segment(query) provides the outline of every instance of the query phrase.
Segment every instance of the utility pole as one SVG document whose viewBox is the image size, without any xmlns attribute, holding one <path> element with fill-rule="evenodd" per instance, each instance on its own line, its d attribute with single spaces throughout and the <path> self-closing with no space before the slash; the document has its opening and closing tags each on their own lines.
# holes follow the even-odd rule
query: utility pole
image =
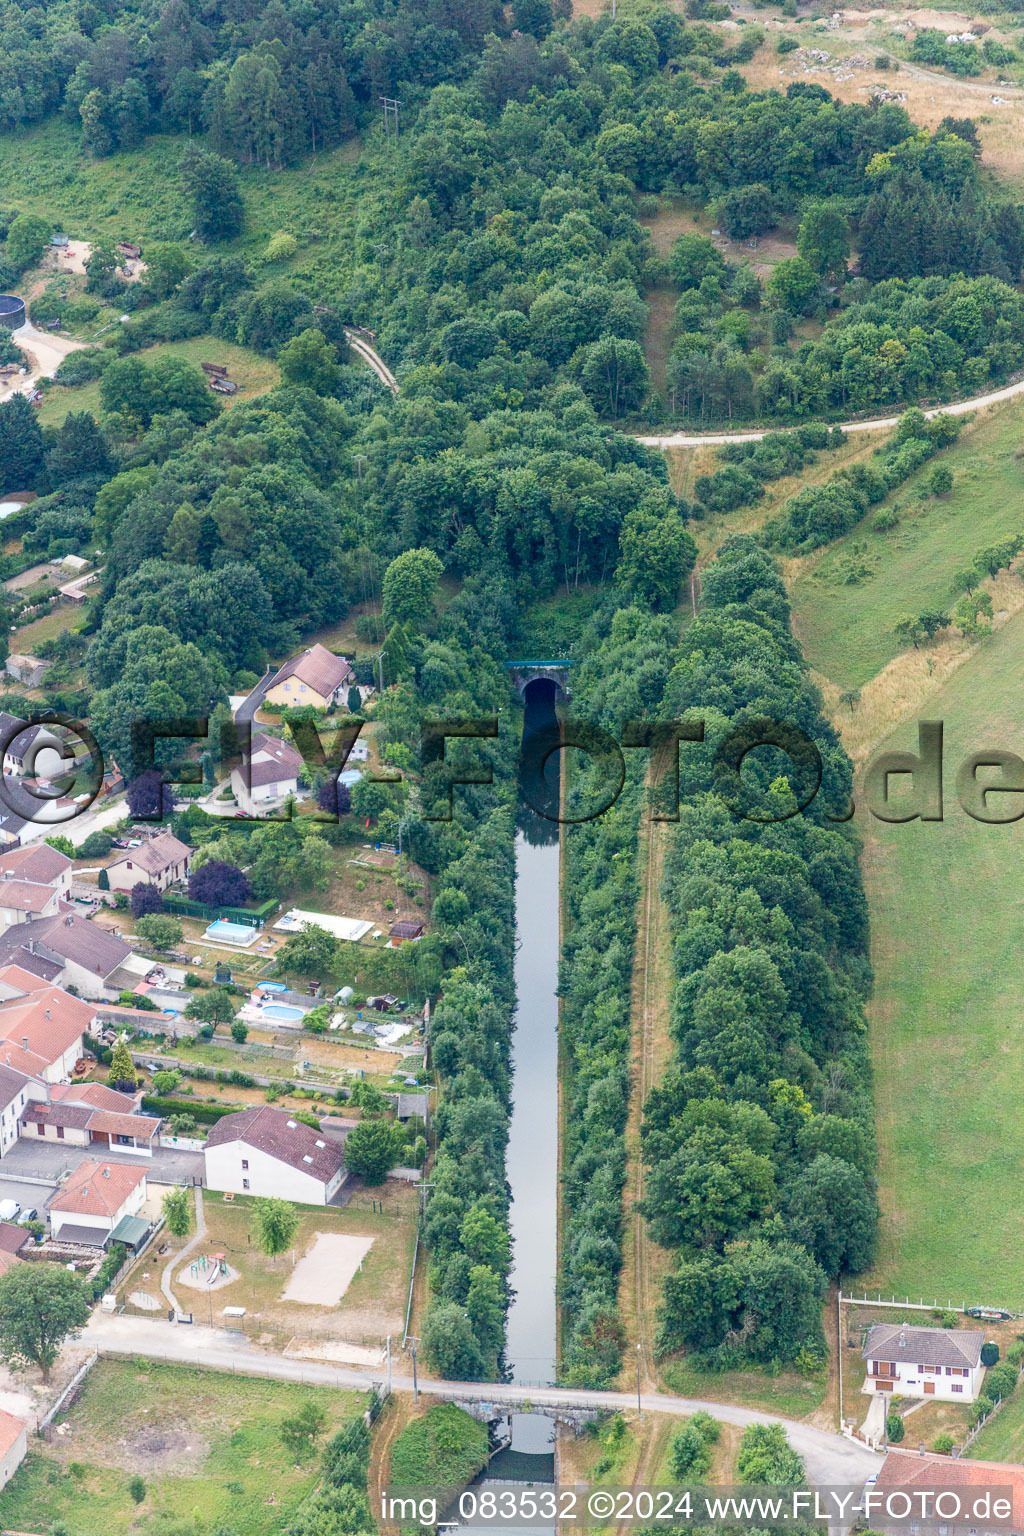
<svg viewBox="0 0 1024 1536">
<path fill-rule="evenodd" d="M 393 134 L 396 139 L 399 132 L 399 111 L 401 104 L 400 99 L 385 97 L 378 98 L 383 108 L 385 136 L 389 138 Z"/>
<path fill-rule="evenodd" d="M 382 650 L 378 658 L 379 680 L 379 691 L 382 696 L 384 690 L 383 677 L 383 660 L 388 654 L 386 650 Z"/>
<path fill-rule="evenodd" d="M 641 1345 L 638 1341 L 636 1348 L 636 1370 L 638 1411 L 641 1422 L 643 1421 L 643 1413 L 641 1395 Z"/>
<path fill-rule="evenodd" d="M 418 1403 L 417 1353 L 417 1348 L 418 1340 L 413 1340 L 411 1344 L 413 1375 L 414 1405 Z"/>
</svg>

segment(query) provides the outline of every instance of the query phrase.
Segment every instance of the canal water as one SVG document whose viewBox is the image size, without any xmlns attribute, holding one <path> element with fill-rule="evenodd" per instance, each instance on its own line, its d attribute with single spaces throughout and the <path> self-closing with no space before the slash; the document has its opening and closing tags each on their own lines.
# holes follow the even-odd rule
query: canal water
<svg viewBox="0 0 1024 1536">
<path fill-rule="evenodd" d="M 515 979 L 517 1003 L 512 1056 L 512 1107 L 506 1165 L 511 1196 L 512 1286 L 514 1293 L 507 1320 L 506 1364 L 512 1379 L 520 1384 L 547 1385 L 555 1381 L 557 1326 L 558 1126 L 558 970 L 560 941 L 559 826 L 521 803 L 516 836 L 516 938 Z M 554 1421 L 540 1414 L 512 1414 L 499 1428 L 508 1446 L 497 1453 L 473 1489 L 506 1488 L 512 1483 L 551 1483 L 554 1475 Z M 555 690 L 550 682 L 537 682 L 527 688 L 523 743 L 525 756 L 534 734 L 549 733 L 555 721 Z M 552 813 L 559 803 L 558 753 L 550 758 L 543 777 L 546 793 L 539 797 L 533 781 L 530 797 Z M 551 1536 L 550 1528 L 507 1527 L 519 1536 Z"/>
</svg>

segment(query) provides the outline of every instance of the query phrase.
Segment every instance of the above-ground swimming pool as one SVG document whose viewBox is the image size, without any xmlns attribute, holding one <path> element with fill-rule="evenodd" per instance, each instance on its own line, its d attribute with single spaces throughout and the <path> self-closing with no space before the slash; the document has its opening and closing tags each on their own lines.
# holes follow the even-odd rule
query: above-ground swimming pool
<svg viewBox="0 0 1024 1536">
<path fill-rule="evenodd" d="M 259 931 L 253 926 L 220 919 L 209 925 L 203 936 L 206 939 L 241 945 L 248 945 L 253 941 Z"/>
<path fill-rule="evenodd" d="M 304 1016 L 301 1009 L 282 1004 L 275 1003 L 264 1006 L 261 1011 L 262 1017 L 283 1021 L 296 1022 L 301 1020 Z"/>
</svg>

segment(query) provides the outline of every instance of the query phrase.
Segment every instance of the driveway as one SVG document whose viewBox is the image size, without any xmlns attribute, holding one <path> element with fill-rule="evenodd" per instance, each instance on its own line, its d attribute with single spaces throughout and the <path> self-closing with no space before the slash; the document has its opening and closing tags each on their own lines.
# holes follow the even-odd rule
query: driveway
<svg viewBox="0 0 1024 1536">
<path fill-rule="evenodd" d="M 276 668 L 268 668 L 265 675 L 237 709 L 234 716 L 236 722 L 252 722 L 257 711 L 262 703 L 271 681 L 276 674 Z"/>
<path fill-rule="evenodd" d="M 41 1140 L 37 1142 L 20 1139 L 4 1157 L 0 1169 L 0 1175 L 5 1172 L 51 1179 L 55 1182 L 67 1170 L 76 1168 L 86 1159 L 125 1163 L 143 1167 L 148 1177 L 157 1182 L 176 1182 L 202 1176 L 204 1171 L 203 1153 L 170 1148 L 155 1148 L 152 1157 L 142 1157 L 102 1146 L 77 1147 Z M 27 1186 L 17 1186 L 24 1190 Z"/>
<path fill-rule="evenodd" d="M 12 333 L 13 340 L 26 354 L 29 372 L 27 377 L 18 377 L 0 382 L 0 399 L 19 393 L 26 393 L 32 390 L 40 377 L 53 375 L 60 364 L 70 352 L 82 348 L 87 344 L 53 333 L 40 332 L 29 322 Z"/>
<path fill-rule="evenodd" d="M 0 1177 L 0 1201 L 15 1200 L 23 1210 L 34 1206 L 38 1210 L 43 1210 L 57 1186 L 55 1182 L 45 1185 L 26 1183 Z"/>
</svg>

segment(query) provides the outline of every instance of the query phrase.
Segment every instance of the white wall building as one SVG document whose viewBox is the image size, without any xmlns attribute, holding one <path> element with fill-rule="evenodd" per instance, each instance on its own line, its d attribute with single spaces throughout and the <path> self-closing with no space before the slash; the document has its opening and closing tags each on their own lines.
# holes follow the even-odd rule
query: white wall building
<svg viewBox="0 0 1024 1536">
<path fill-rule="evenodd" d="M 50 1201 L 47 1211 L 53 1237 L 64 1236 L 65 1240 L 88 1241 L 91 1233 L 99 1246 L 124 1217 L 137 1215 L 145 1203 L 147 1192 L 146 1174 L 142 1168 L 123 1163 L 101 1163 L 88 1160 L 81 1163 Z"/>
<path fill-rule="evenodd" d="M 346 1176 L 343 1147 L 283 1111 L 266 1106 L 258 1106 L 222 1117 L 211 1129 L 204 1152 L 206 1181 L 209 1189 L 258 1196 L 276 1196 L 300 1204 L 327 1205 L 342 1185 Z"/>
<path fill-rule="evenodd" d="M 871 1326 L 863 1351 L 867 1372 L 863 1390 L 872 1393 L 882 1392 L 920 1398 L 931 1396 L 961 1402 L 971 1402 L 977 1397 L 985 1371 L 979 1357 L 986 1337 L 981 1329 L 946 1329 L 883 1323 Z"/>
</svg>

